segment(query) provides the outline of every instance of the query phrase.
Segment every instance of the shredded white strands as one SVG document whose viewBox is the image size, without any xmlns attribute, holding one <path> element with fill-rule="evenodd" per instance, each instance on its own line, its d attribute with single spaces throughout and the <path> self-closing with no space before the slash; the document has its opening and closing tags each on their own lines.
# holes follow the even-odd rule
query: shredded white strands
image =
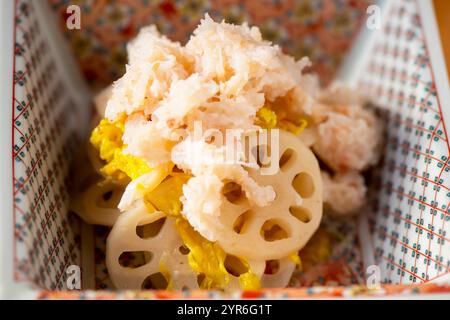
<svg viewBox="0 0 450 320">
<path fill-rule="evenodd" d="M 354 118 L 335 112 L 329 112 L 327 120 L 319 125 L 318 130 L 319 137 L 314 147 L 315 152 L 331 167 L 337 171 L 345 171 L 349 169 L 362 170 L 366 168 L 377 160 L 376 148 L 379 141 L 380 132 L 368 122 L 361 118 Z"/>
<path fill-rule="evenodd" d="M 156 128 L 160 133 L 164 137 L 171 140 L 177 141 L 181 135 L 180 132 L 187 132 L 179 129 L 189 129 L 193 127 L 186 128 L 186 116 L 201 107 L 206 108 L 205 104 L 218 93 L 218 87 L 216 83 L 212 81 L 206 81 L 198 74 L 194 74 L 185 80 L 181 80 L 173 83 L 168 93 L 167 98 L 162 101 L 160 107 L 156 109 L 152 116 Z"/>
<path fill-rule="evenodd" d="M 259 29 L 255 27 L 249 28 L 246 24 L 239 26 L 223 23 L 215 23 L 208 15 L 194 32 L 186 47 L 187 51 L 196 58 L 195 71 L 220 84 L 221 101 L 224 97 L 249 96 L 254 96 L 252 107 L 258 110 L 265 101 L 257 96 L 273 102 L 276 98 L 284 96 L 289 92 L 294 90 L 299 91 L 302 77 L 302 69 L 311 64 L 306 57 L 297 62 L 291 57 L 282 53 L 279 47 L 263 40 Z M 286 106 L 286 108 L 304 109 L 304 101 L 293 101 L 291 106 Z"/>
<path fill-rule="evenodd" d="M 126 67 L 126 74 L 120 79 L 114 83 L 111 98 L 107 105 L 105 114 L 108 119 L 115 120 L 121 113 L 131 114 L 137 111 L 143 111 L 147 114 L 151 113 L 165 95 L 174 81 L 187 78 L 190 74 L 189 67 L 192 63 L 190 58 L 183 47 L 179 44 L 171 41 L 165 37 L 159 34 L 154 26 L 142 28 L 136 39 L 129 44 L 128 49 L 129 63 Z"/>
<path fill-rule="evenodd" d="M 161 136 L 157 130 L 154 122 L 146 120 L 146 117 L 141 114 L 135 114 L 128 117 L 125 126 L 124 133 L 122 138 L 124 143 L 126 146 L 124 152 L 145 159 L 152 168 L 160 164 L 170 161 L 170 149 L 173 144 L 171 141 Z"/>
<path fill-rule="evenodd" d="M 352 171 L 345 173 L 338 173 L 331 177 L 328 173 L 322 172 L 324 196 L 324 202 L 331 208 L 331 212 L 337 215 L 347 215 L 357 213 L 357 210 L 363 206 L 365 199 L 367 189 L 363 177 L 357 172 Z"/>
<path fill-rule="evenodd" d="M 344 172 L 348 170 L 356 170 L 360 171 L 366 169 L 377 162 L 380 154 L 380 146 L 382 139 L 382 124 L 376 116 L 373 111 L 364 106 L 364 100 L 353 90 L 335 84 L 324 91 L 321 95 L 320 101 L 326 104 L 321 112 L 325 120 L 318 125 L 318 138 L 313 148 L 316 153 L 325 163 L 338 172 Z"/>
</svg>

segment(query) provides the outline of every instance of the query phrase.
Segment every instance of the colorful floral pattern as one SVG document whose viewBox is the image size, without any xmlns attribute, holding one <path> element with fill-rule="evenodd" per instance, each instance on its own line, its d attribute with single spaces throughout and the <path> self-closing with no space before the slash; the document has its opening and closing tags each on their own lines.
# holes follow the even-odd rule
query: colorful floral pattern
<svg viewBox="0 0 450 320">
<path fill-rule="evenodd" d="M 110 292 L 112 291 L 67 291 L 63 292 L 49 291 L 42 291 L 39 295 L 38 299 L 46 299 L 50 300 L 55 299 L 83 299 L 112 300 L 116 299 L 121 300 L 144 299 L 207 299 L 276 299 L 329 298 L 379 297 L 381 296 L 385 297 L 394 296 L 406 298 L 416 295 L 449 294 L 450 290 L 450 285 L 426 284 L 420 285 L 387 285 L 377 288 L 370 289 L 364 286 L 299 288 L 281 289 L 268 289 L 257 291 L 246 291 L 234 293 L 226 293 L 214 291 L 157 291 L 153 290 Z"/>
</svg>

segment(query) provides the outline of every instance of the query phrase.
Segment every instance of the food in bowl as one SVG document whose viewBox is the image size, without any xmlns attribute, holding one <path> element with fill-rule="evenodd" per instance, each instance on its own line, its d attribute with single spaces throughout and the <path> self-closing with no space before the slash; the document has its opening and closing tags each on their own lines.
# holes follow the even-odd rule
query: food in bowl
<svg viewBox="0 0 450 320">
<path fill-rule="evenodd" d="M 125 75 L 100 94 L 96 100 L 98 115 L 87 152 L 93 169 L 78 175 L 71 208 L 89 223 L 110 226 L 111 230 L 107 240 L 106 262 L 112 282 L 119 289 L 199 289 L 243 290 L 287 286 L 293 273 L 301 267 L 299 253 L 320 226 L 324 207 L 327 214 L 348 215 L 356 212 L 364 205 L 366 188 L 361 172 L 377 163 L 381 138 L 381 123 L 360 96 L 350 89 L 337 85 L 321 89 L 315 76 L 304 72 L 311 63 L 306 56 L 298 61 L 282 52 L 281 48 L 263 39 L 257 27 L 214 22 L 207 14 L 184 47 L 161 35 L 154 26 L 145 27 L 128 46 L 128 62 Z"/>
</svg>

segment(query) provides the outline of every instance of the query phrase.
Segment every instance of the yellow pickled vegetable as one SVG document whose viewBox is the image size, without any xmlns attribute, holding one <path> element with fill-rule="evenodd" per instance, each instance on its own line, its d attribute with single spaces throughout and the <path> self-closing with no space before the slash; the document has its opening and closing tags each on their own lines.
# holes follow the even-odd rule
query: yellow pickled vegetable
<svg viewBox="0 0 450 320">
<path fill-rule="evenodd" d="M 93 131 L 90 138 L 90 141 L 95 148 L 100 151 L 100 158 L 106 161 L 106 162 L 110 162 L 114 157 L 114 150 L 121 149 L 123 145 L 122 138 L 124 131 L 124 118 L 120 118 L 112 124 L 108 119 L 102 119 L 97 127 Z"/>
<path fill-rule="evenodd" d="M 228 256 L 218 244 L 211 242 L 204 238 L 198 232 L 197 233 L 185 219 L 180 217 L 177 221 L 176 226 L 179 233 L 183 241 L 190 251 L 188 255 L 188 261 L 193 270 L 200 274 L 204 274 L 204 278 L 199 287 L 205 289 L 222 289 L 226 287 L 231 280 L 231 276 L 225 266 L 225 260 Z M 242 289 L 247 290 L 255 290 L 260 288 L 260 281 L 258 277 L 253 274 L 251 270 L 247 268 L 248 272 L 239 275 L 239 283 Z M 241 260 L 245 265 L 246 263 Z"/>
<path fill-rule="evenodd" d="M 188 261 L 193 270 L 200 274 L 204 274 L 205 277 L 200 285 L 202 289 L 221 288 L 227 286 L 230 281 L 230 276 L 224 265 L 226 254 L 218 245 L 207 240 L 194 230 L 188 222 L 182 218 L 178 218 L 176 224 L 177 229 L 183 241 L 190 251 L 188 255 Z"/>
<path fill-rule="evenodd" d="M 101 169 L 106 174 L 118 180 L 121 180 L 127 177 L 131 178 L 133 180 L 151 171 L 151 169 L 145 161 L 129 154 L 124 154 L 121 149 L 116 149 L 114 153 L 114 158 Z"/>
<path fill-rule="evenodd" d="M 112 123 L 107 119 L 102 119 L 100 123 L 93 131 L 90 138 L 90 141 L 95 148 L 99 151 L 100 158 L 108 163 L 100 170 L 107 175 L 110 176 L 119 181 L 125 181 L 129 179 L 133 180 L 151 171 L 150 166 L 142 159 L 123 152 L 125 146 L 122 141 L 122 137 L 124 130 L 124 122 L 125 118 L 121 117 L 116 121 Z"/>
<path fill-rule="evenodd" d="M 294 253 L 289 256 L 289 257 L 296 265 L 296 269 L 300 271 L 302 270 L 302 262 L 298 253 Z"/>
<path fill-rule="evenodd" d="M 258 110 L 257 115 L 258 120 L 257 123 L 262 127 L 266 129 L 271 129 L 276 127 L 277 125 L 277 116 L 275 112 L 269 108 L 267 107 L 262 107 L 262 108 Z"/>
<path fill-rule="evenodd" d="M 298 119 L 288 119 L 283 113 L 277 114 L 277 111 L 272 110 L 270 106 L 265 106 L 258 110 L 256 115 L 257 119 L 256 124 L 260 125 L 262 128 L 269 129 L 277 128 L 285 130 L 290 132 L 296 135 L 300 135 L 307 126 L 308 124 L 307 120 L 302 118 Z"/>
<path fill-rule="evenodd" d="M 255 274 L 250 271 L 248 272 L 243 274 L 239 276 L 239 283 L 240 287 L 244 290 L 257 290 L 261 288 L 260 280 Z"/>
<path fill-rule="evenodd" d="M 327 261 L 330 257 L 332 252 L 333 242 L 337 240 L 336 235 L 332 234 L 323 228 L 319 228 L 319 229 L 310 240 L 306 246 L 299 253 L 302 261 L 304 262 L 302 271 L 307 271 L 312 268 L 316 265 L 322 262 Z"/>
<path fill-rule="evenodd" d="M 169 290 L 173 289 L 173 280 L 170 272 L 164 261 L 165 260 L 161 260 L 159 266 L 159 270 L 160 272 L 164 277 L 168 283 L 166 289 Z"/>
<path fill-rule="evenodd" d="M 186 174 L 174 174 L 165 180 L 160 184 L 155 189 L 150 192 L 145 193 L 144 200 L 150 203 L 160 211 L 168 215 L 178 215 L 181 213 L 182 205 L 180 199 L 183 194 L 182 186 L 189 180 L 190 176 Z"/>
<path fill-rule="evenodd" d="M 307 127 L 308 123 L 306 119 L 300 119 L 297 121 L 287 120 L 285 119 L 278 122 L 278 126 L 279 128 L 290 132 L 297 136 L 301 134 L 304 130 Z"/>
</svg>

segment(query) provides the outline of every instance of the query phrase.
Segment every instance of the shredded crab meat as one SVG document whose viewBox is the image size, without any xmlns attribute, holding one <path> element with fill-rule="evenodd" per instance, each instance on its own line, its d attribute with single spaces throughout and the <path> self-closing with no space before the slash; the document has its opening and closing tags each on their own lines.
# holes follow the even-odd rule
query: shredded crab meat
<svg viewBox="0 0 450 320">
<path fill-rule="evenodd" d="M 365 107 L 363 98 L 358 95 L 354 90 L 349 89 L 345 89 L 338 85 L 333 85 L 321 94 L 320 103 L 320 109 L 319 122 L 317 126 L 317 140 L 313 147 L 316 154 L 329 166 L 337 172 L 344 172 L 348 170 L 356 170 L 361 171 L 366 169 L 377 162 L 380 154 L 380 147 L 382 139 L 382 126 L 373 111 Z"/>
<path fill-rule="evenodd" d="M 361 209 L 364 203 L 367 189 L 363 178 L 357 171 L 351 171 L 346 173 L 338 173 L 333 176 L 325 172 L 322 172 L 322 176 L 324 189 L 324 202 L 331 210 L 331 212 L 337 215 L 347 215 L 356 213 L 358 209 Z"/>
<path fill-rule="evenodd" d="M 310 63 L 307 58 L 297 61 L 283 53 L 279 47 L 262 40 L 259 29 L 214 22 L 207 15 L 184 48 L 179 45 L 158 34 L 154 27 L 144 28 L 128 48 L 130 58 L 126 73 L 123 78 L 116 82 L 106 109 L 106 116 L 112 121 L 124 112 L 129 115 L 139 112 L 151 117 L 148 126 L 154 128 L 153 137 L 175 141 L 186 136 L 184 132 L 192 129 L 192 125 L 196 120 L 201 121 L 205 127 L 222 129 L 231 128 L 252 129 L 256 112 L 268 101 L 275 101 L 278 97 L 289 95 L 289 104 L 284 107 L 299 111 L 311 109 L 312 101 L 308 94 L 301 89 L 302 71 Z M 133 154 L 144 153 L 130 147 L 129 151 Z"/>
<path fill-rule="evenodd" d="M 236 159 L 227 159 L 227 149 L 231 146 L 228 144 L 218 148 L 202 140 L 186 139 L 174 148 L 172 154 L 172 161 L 181 169 L 191 172 L 194 176 L 204 180 L 209 176 L 215 176 L 220 181 L 229 180 L 239 184 L 251 202 L 258 206 L 266 206 L 274 199 L 275 195 L 271 186 L 262 187 L 249 177 L 248 173 L 241 164 L 244 158 Z M 188 182 L 195 183 L 190 181 L 195 180 L 194 178 Z M 198 158 L 194 155 L 200 155 Z M 220 196 L 220 192 L 216 195 Z"/>
<path fill-rule="evenodd" d="M 322 102 L 332 106 L 335 105 L 362 105 L 367 102 L 364 96 L 363 96 L 353 88 L 337 81 L 334 82 L 326 88 L 320 91 L 320 92 L 316 97 Z"/>
<path fill-rule="evenodd" d="M 307 58 L 296 61 L 291 57 L 282 53 L 281 49 L 268 41 L 264 41 L 258 28 L 250 27 L 246 24 L 239 26 L 223 23 L 215 23 L 208 15 L 202 21 L 185 47 L 191 55 L 195 57 L 195 71 L 202 74 L 209 79 L 213 79 L 220 84 L 221 94 L 229 97 L 237 96 L 252 90 L 259 93 L 264 93 L 267 100 L 272 100 L 287 93 L 298 86 L 302 77 L 301 70 L 310 64 Z"/>
<path fill-rule="evenodd" d="M 174 81 L 187 78 L 190 73 L 190 67 L 192 60 L 183 47 L 179 43 L 173 42 L 158 33 L 155 26 L 150 26 L 141 29 L 136 39 L 129 44 L 128 49 L 129 62 L 126 67 L 126 74 L 113 85 L 112 94 L 111 98 L 108 102 L 105 113 L 106 117 L 113 121 L 123 113 L 131 114 L 137 111 L 143 111 L 149 115 L 158 105 Z"/>
<path fill-rule="evenodd" d="M 124 152 L 146 160 L 151 167 L 170 161 L 170 148 L 175 144 L 168 139 L 161 137 L 158 133 L 158 131 L 154 124 L 147 120 L 146 117 L 141 114 L 135 114 L 128 117 L 125 123 L 124 132 L 122 139 L 126 146 Z"/>
<path fill-rule="evenodd" d="M 223 156 L 223 146 L 186 142 L 199 121 L 203 130 L 216 129 L 223 133 L 228 129 L 256 129 L 255 120 L 258 110 L 266 106 L 275 111 L 282 121 L 305 115 L 310 125 L 301 137 L 334 172 L 344 172 L 348 170 L 363 170 L 377 161 L 380 141 L 380 127 L 374 114 L 362 106 L 365 100 L 353 91 L 337 83 L 321 91 L 316 76 L 302 74 L 303 69 L 311 64 L 307 58 L 296 61 L 291 57 L 282 53 L 280 48 L 268 41 L 264 41 L 258 28 L 246 25 L 236 26 L 224 22 L 216 23 L 207 14 L 186 45 L 182 46 L 159 34 L 155 27 L 144 27 L 135 40 L 128 45 L 129 61 L 125 76 L 114 84 L 106 109 L 106 116 L 112 121 L 124 113 L 128 114 L 123 135 L 124 152 L 143 159 L 152 167 L 171 161 L 194 176 L 185 188 L 184 202 L 186 206 L 185 215 L 193 221 L 196 210 L 211 216 L 215 216 L 220 205 L 220 195 L 212 193 L 221 189 L 224 179 L 230 179 L 223 172 L 231 175 L 242 182 L 245 193 L 252 203 L 263 205 L 270 203 L 271 190 L 263 188 L 247 176 L 241 158 L 232 164 L 213 161 L 189 161 L 191 157 L 199 154 L 207 160 Z M 173 158 L 179 150 L 185 156 Z M 199 203 L 194 206 L 192 199 L 198 199 Z M 206 191 L 197 193 L 194 188 Z"/>
<path fill-rule="evenodd" d="M 313 149 L 320 158 L 336 171 L 343 171 L 351 169 L 358 170 L 366 169 L 370 165 L 376 163 L 377 159 L 377 149 L 380 133 L 377 128 L 373 126 L 373 123 L 369 122 L 362 118 L 354 118 L 335 112 L 331 112 L 327 114 L 327 120 L 318 126 L 318 139 Z"/>
</svg>

